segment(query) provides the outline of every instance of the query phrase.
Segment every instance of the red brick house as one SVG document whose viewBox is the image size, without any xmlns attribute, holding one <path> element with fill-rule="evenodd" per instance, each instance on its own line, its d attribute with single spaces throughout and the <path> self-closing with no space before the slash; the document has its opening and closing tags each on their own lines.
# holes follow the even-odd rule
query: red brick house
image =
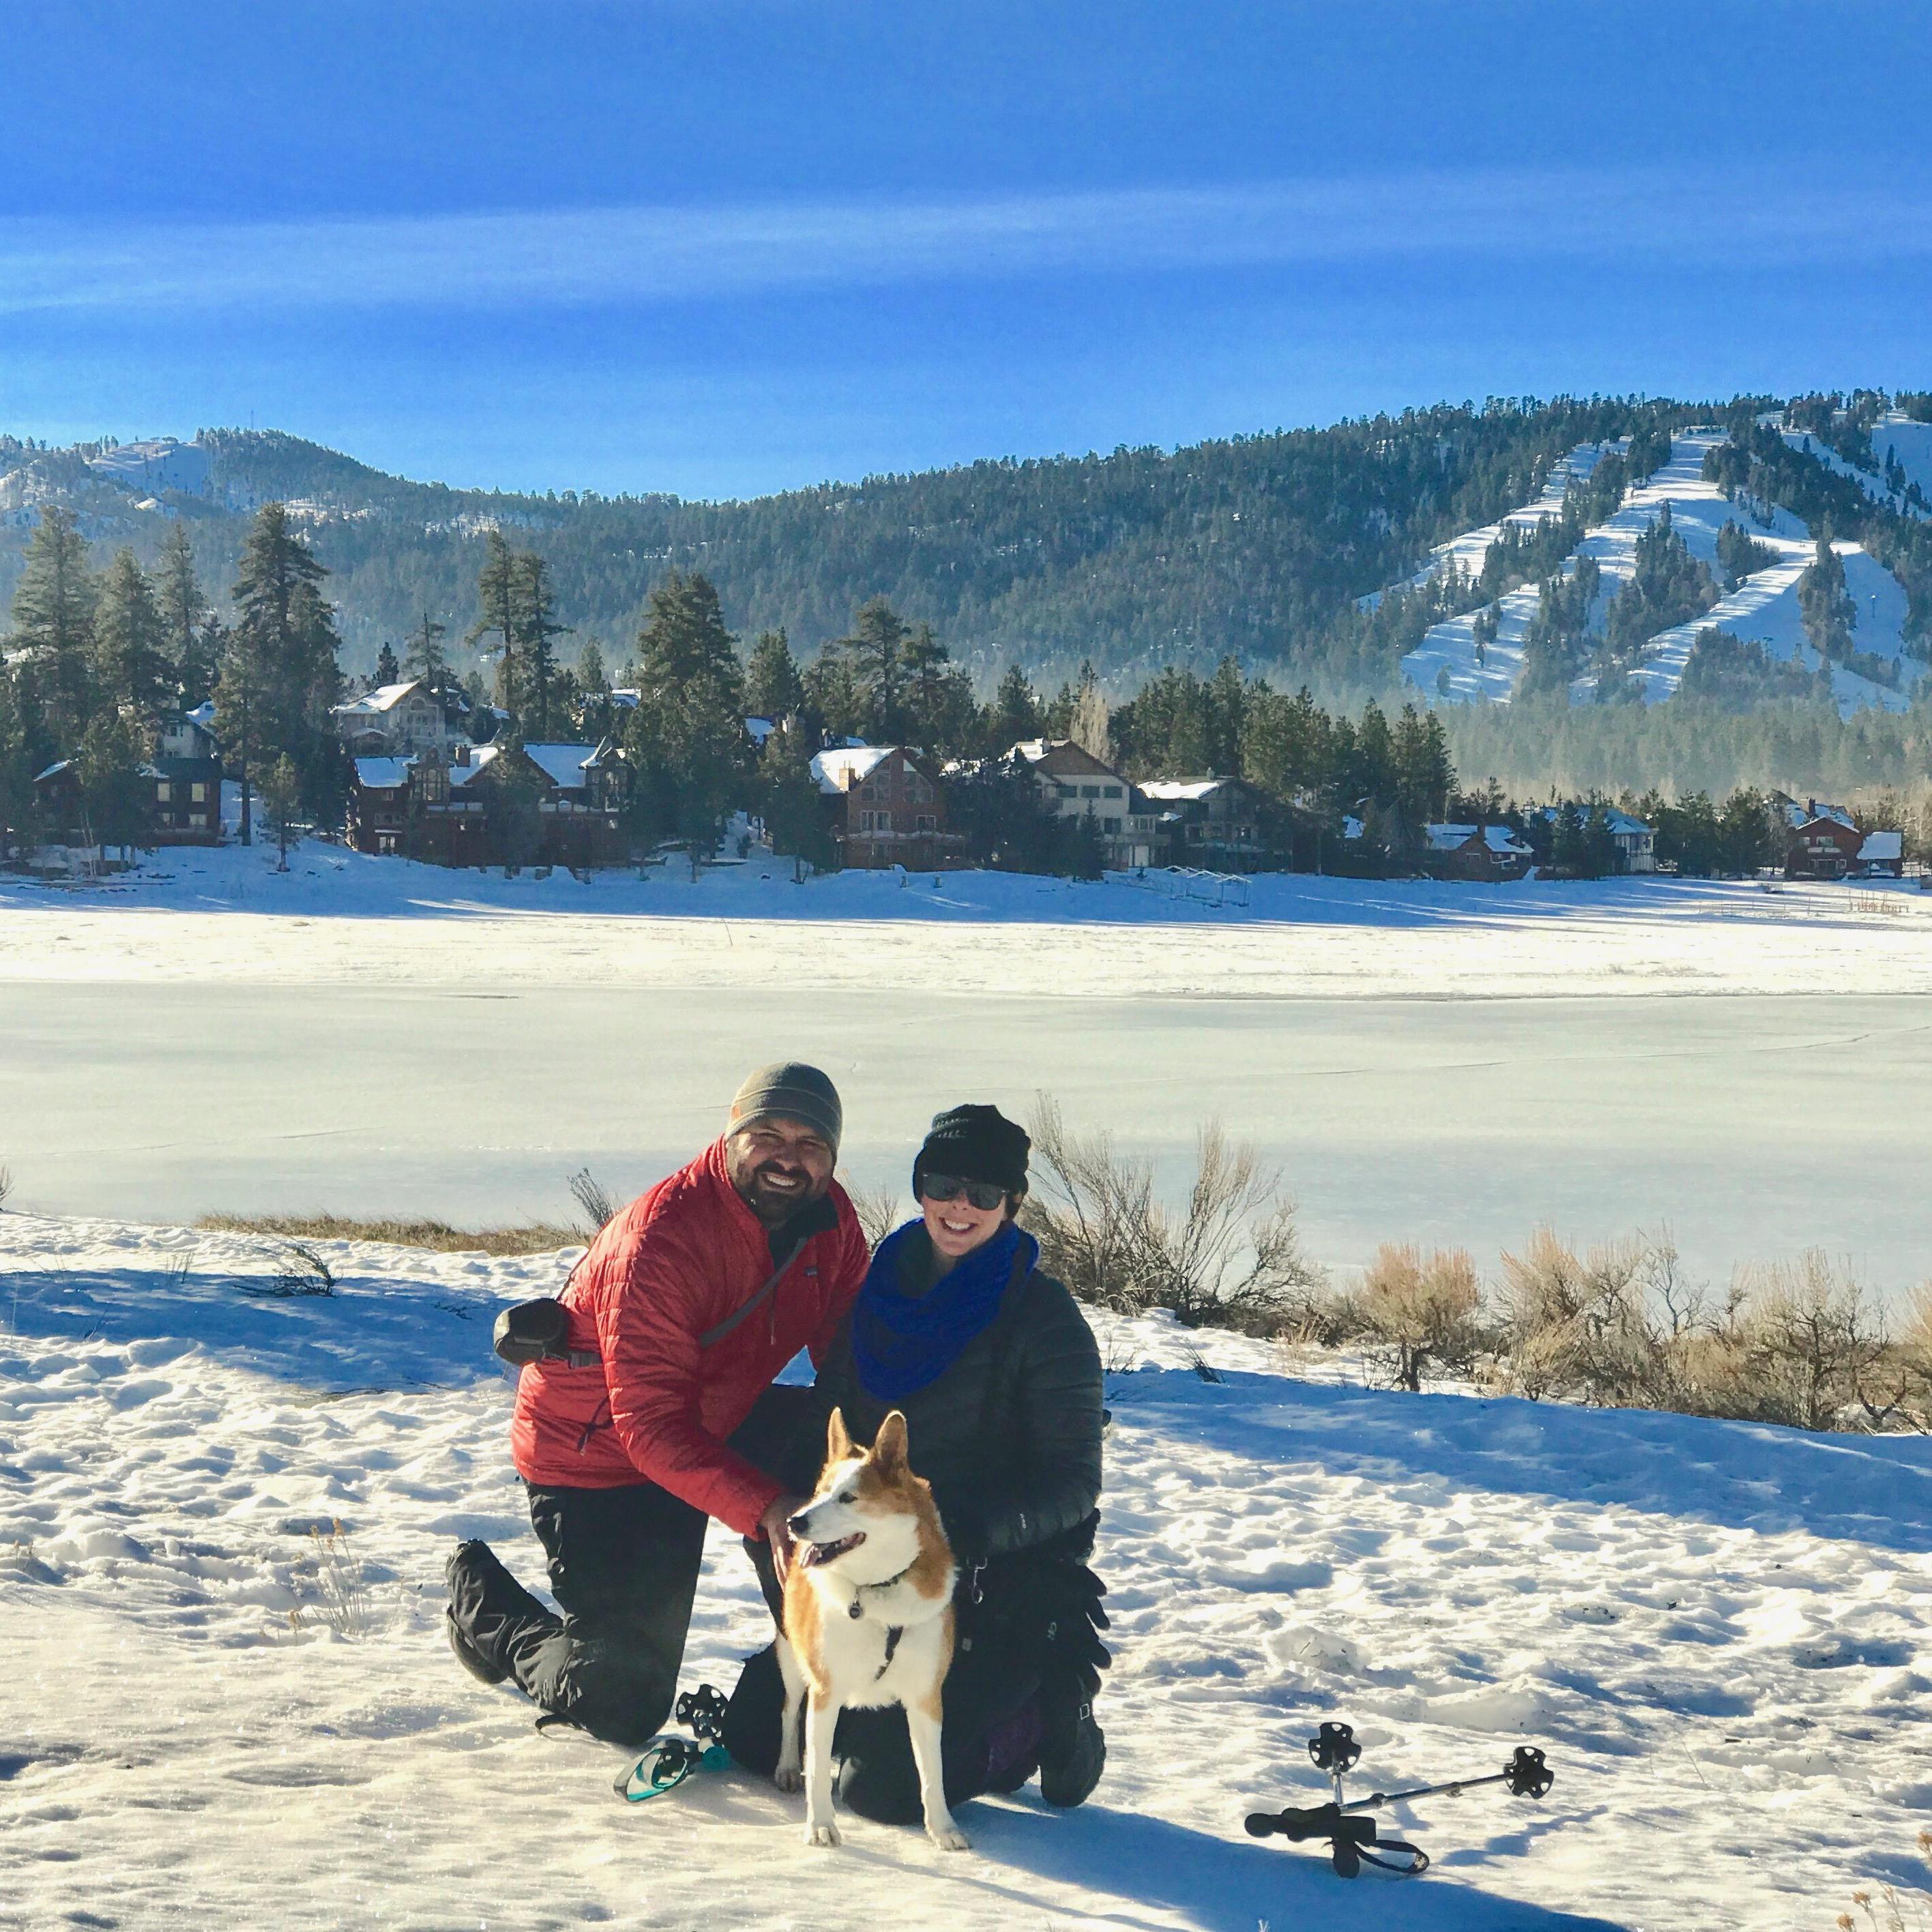
<svg viewBox="0 0 1932 1932">
<path fill-rule="evenodd" d="M 1518 880 L 1523 877 L 1534 862 L 1533 848 L 1512 829 L 1503 824 L 1432 824 L 1424 826 L 1424 870 L 1432 878 L 1494 882 Z"/>
<path fill-rule="evenodd" d="M 1848 809 L 1811 799 L 1799 801 L 1778 794 L 1774 800 L 1785 826 L 1784 872 L 1787 878 L 1839 879 L 1858 867 L 1865 837 Z"/>
<path fill-rule="evenodd" d="M 910 869 L 932 869 L 957 860 L 964 848 L 964 837 L 946 831 L 944 787 L 920 755 L 904 747 L 847 746 L 826 749 L 812 758 L 810 771 L 826 803 L 829 827 L 843 866 L 856 868 L 880 868 L 901 864 Z"/>
</svg>

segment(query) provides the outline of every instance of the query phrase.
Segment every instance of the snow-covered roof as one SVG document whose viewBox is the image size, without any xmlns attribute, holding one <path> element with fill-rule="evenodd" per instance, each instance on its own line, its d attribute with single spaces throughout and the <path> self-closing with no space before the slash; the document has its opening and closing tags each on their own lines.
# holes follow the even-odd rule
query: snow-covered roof
<svg viewBox="0 0 1932 1932">
<path fill-rule="evenodd" d="M 409 774 L 416 761 L 412 757 L 359 757 L 353 760 L 358 783 L 367 789 L 386 789 L 400 788 L 407 782 Z"/>
<path fill-rule="evenodd" d="M 412 692 L 424 689 L 420 680 L 411 680 L 378 687 L 356 699 L 333 706 L 335 715 L 343 716 L 376 716 L 386 713 Z"/>
<path fill-rule="evenodd" d="M 1431 851 L 1446 854 L 1462 848 L 1476 836 L 1478 829 L 1474 824 L 1443 823 L 1428 824 L 1424 829 Z M 1488 824 L 1481 828 L 1484 845 L 1490 853 L 1502 856 L 1530 856 L 1532 848 L 1506 825 Z"/>
<path fill-rule="evenodd" d="M 1902 858 L 1902 832 L 1897 830 L 1874 831 L 1867 835 L 1858 854 L 1861 862 L 1898 861 Z"/>
<path fill-rule="evenodd" d="M 1613 837 L 1654 836 L 1654 828 L 1646 823 L 1613 806 L 1596 807 L 1579 802 L 1575 807 L 1581 817 L 1586 820 L 1594 810 L 1601 810 L 1606 827 Z M 1532 808 L 1537 814 L 1553 825 L 1557 820 L 1562 808 L 1546 806 Z"/>
<path fill-rule="evenodd" d="M 760 749 L 777 728 L 776 722 L 772 718 L 764 716 L 747 716 L 744 720 L 745 730 Z"/>
<path fill-rule="evenodd" d="M 860 782 L 890 754 L 893 748 L 866 746 L 850 746 L 824 749 L 814 757 L 810 764 L 811 774 L 822 794 L 832 795 L 848 791 L 854 784 Z"/>
<path fill-rule="evenodd" d="M 54 763 L 38 774 L 32 782 L 35 784 L 38 784 L 68 769 L 72 763 L 70 760 L 63 759 Z"/>
<path fill-rule="evenodd" d="M 1801 801 L 1787 799 L 1783 808 L 1789 826 L 1795 830 L 1811 823 L 1828 821 L 1851 830 L 1857 830 L 1856 820 L 1846 808 L 1813 800 Z"/>
<path fill-rule="evenodd" d="M 640 693 L 637 688 L 614 688 L 608 694 L 609 701 L 619 709 L 634 710 L 640 702 Z"/>
<path fill-rule="evenodd" d="M 1204 799 L 1228 781 L 1223 777 L 1186 781 L 1148 781 L 1137 788 L 1149 798 L 1166 802 L 1194 802 Z"/>
<path fill-rule="evenodd" d="M 523 748 L 525 753 L 555 784 L 565 788 L 580 788 L 586 782 L 584 768 L 596 758 L 596 746 L 578 743 L 526 743 Z"/>
</svg>

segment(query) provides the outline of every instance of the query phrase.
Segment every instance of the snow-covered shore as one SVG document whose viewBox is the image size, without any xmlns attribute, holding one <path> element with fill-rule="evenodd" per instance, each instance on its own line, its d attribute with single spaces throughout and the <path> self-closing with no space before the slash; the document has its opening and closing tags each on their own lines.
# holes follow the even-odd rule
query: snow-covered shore
<svg viewBox="0 0 1932 1932">
<path fill-rule="evenodd" d="M 1931 1796 L 1917 1738 L 1931 1669 L 1932 1445 L 1444 1396 L 1405 1396 L 1292 1377 L 1267 1346 L 1146 1322 L 1102 1324 L 1113 1414 L 1102 1553 L 1118 1656 L 1102 1704 L 1111 1766 L 1090 1806 L 1056 1816 L 1030 1796 L 968 1808 L 973 1854 L 947 1858 L 912 1832 L 856 1826 L 842 1856 L 809 1858 L 796 1844 L 795 1802 L 734 1772 L 631 1810 L 610 1794 L 617 1753 L 539 1738 L 520 1700 L 464 1677 L 442 1640 L 440 1562 L 457 1536 L 488 1535 L 526 1576 L 538 1568 L 503 1448 L 509 1393 L 487 1353 L 494 1307 L 560 1280 L 571 1254 L 505 1260 L 328 1244 L 337 1294 L 292 1302 L 244 1294 L 275 1270 L 271 1246 L 243 1236 L 6 1216 L 0 1235 L 0 1587 L 10 1654 L 0 1746 L 0 1925 L 401 1927 L 1036 1925 L 1253 1930 L 1258 1922 L 1538 1932 L 1587 1926 L 1766 1928 L 1828 1924 L 1856 1883 L 1921 1877 L 1912 1841 Z M 1338 1882 L 1317 1858 L 1246 1840 L 1244 1813 L 1318 1796 L 1301 1742 L 1324 1717 L 1356 1724 L 1373 1784 L 1424 1780 L 1499 1763 L 1518 1741 L 1544 1745 L 1559 1780 L 1541 1805 L 1480 1792 L 1398 1817 L 1438 1861 L 1424 1880 Z M 725 1684 L 760 1635 L 760 1606 L 732 1539 L 715 1538 L 685 1676 Z M 1207 1383 L 1184 1366 L 1196 1340 L 1226 1379 Z"/>
<path fill-rule="evenodd" d="M 309 843 L 278 874 L 272 848 L 178 850 L 100 887 L 75 889 L 0 882 L 0 980 L 650 985 L 944 988 L 997 986 L 1016 997 L 1498 998 L 1653 993 L 1932 993 L 1932 897 L 1906 886 L 1756 885 L 1657 878 L 1493 886 L 1265 874 L 1252 880 L 1246 908 L 1178 901 L 1116 878 L 1090 884 L 983 872 L 913 875 L 850 872 L 795 884 L 788 862 L 762 860 L 688 878 L 484 877 Z"/>
</svg>

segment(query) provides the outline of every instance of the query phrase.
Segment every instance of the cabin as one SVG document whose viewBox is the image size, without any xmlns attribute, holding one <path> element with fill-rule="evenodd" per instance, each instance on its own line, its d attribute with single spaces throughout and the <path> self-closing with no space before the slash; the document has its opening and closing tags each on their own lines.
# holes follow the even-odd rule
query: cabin
<svg viewBox="0 0 1932 1932">
<path fill-rule="evenodd" d="M 1168 862 L 1240 874 L 1284 867 L 1289 860 L 1282 808 L 1273 796 L 1250 782 L 1231 776 L 1193 779 L 1148 781 L 1138 790 L 1160 814 L 1158 824 L 1167 844 Z"/>
<path fill-rule="evenodd" d="M 152 757 L 142 772 L 154 789 L 149 820 L 153 843 L 158 846 L 214 846 L 222 841 L 220 812 L 222 770 L 221 750 L 208 723 L 184 712 L 163 712 L 150 723 Z"/>
<path fill-rule="evenodd" d="M 1533 849 L 1512 828 L 1503 824 L 1441 823 L 1425 825 L 1423 868 L 1430 877 L 1496 883 L 1523 878 L 1534 862 Z"/>
<path fill-rule="evenodd" d="M 447 754 L 453 736 L 442 700 L 421 680 L 380 686 L 360 697 L 332 707 L 336 729 L 351 756 L 412 756 L 420 752 Z"/>
<path fill-rule="evenodd" d="M 910 870 L 933 869 L 958 860 L 964 848 L 964 836 L 947 830 L 944 785 L 920 753 L 902 746 L 846 746 L 826 748 L 812 758 L 809 770 L 825 803 L 828 828 L 843 866 L 856 868 L 878 868 L 902 866 Z"/>
<path fill-rule="evenodd" d="M 1857 868 L 1867 878 L 1904 877 L 1903 833 L 1898 830 L 1875 830 L 1865 835 L 1858 854 Z"/>
<path fill-rule="evenodd" d="M 1844 807 L 1808 799 L 1801 802 L 1783 794 L 1773 795 L 1785 830 L 1784 872 L 1788 878 L 1838 880 L 1858 868 L 1865 838 L 1850 812 Z"/>
</svg>

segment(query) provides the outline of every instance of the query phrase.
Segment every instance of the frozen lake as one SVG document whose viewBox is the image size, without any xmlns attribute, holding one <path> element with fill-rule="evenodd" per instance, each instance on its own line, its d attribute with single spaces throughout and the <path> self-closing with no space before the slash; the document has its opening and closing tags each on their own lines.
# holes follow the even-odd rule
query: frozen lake
<svg viewBox="0 0 1932 1932">
<path fill-rule="evenodd" d="M 214 1208 L 427 1213 L 470 1225 L 568 1217 L 566 1176 L 586 1163 L 612 1190 L 634 1191 L 710 1136 L 741 1074 L 762 1059 L 795 1054 L 825 1065 L 846 1097 L 848 1176 L 905 1192 L 910 1153 L 935 1108 L 969 1097 L 1022 1112 L 1036 1089 L 1052 1091 L 1076 1129 L 1106 1126 L 1178 1180 L 1197 1124 L 1214 1114 L 1285 1170 L 1310 1252 L 1330 1263 L 1361 1261 L 1384 1238 L 1468 1245 L 1485 1269 L 1540 1220 L 1584 1240 L 1669 1223 L 1694 1272 L 1721 1282 L 1734 1262 L 1822 1246 L 1892 1292 L 1932 1275 L 1932 1011 L 1922 996 L 1899 994 L 1586 999 L 1034 998 L 958 990 L 940 974 L 931 992 L 832 985 L 804 994 L 711 986 L 480 986 L 19 981 L 0 986 L 0 1161 L 14 1170 L 17 1206 L 176 1222 Z M 1016 951 L 1041 942 L 1022 928 L 1007 938 Z"/>
</svg>

